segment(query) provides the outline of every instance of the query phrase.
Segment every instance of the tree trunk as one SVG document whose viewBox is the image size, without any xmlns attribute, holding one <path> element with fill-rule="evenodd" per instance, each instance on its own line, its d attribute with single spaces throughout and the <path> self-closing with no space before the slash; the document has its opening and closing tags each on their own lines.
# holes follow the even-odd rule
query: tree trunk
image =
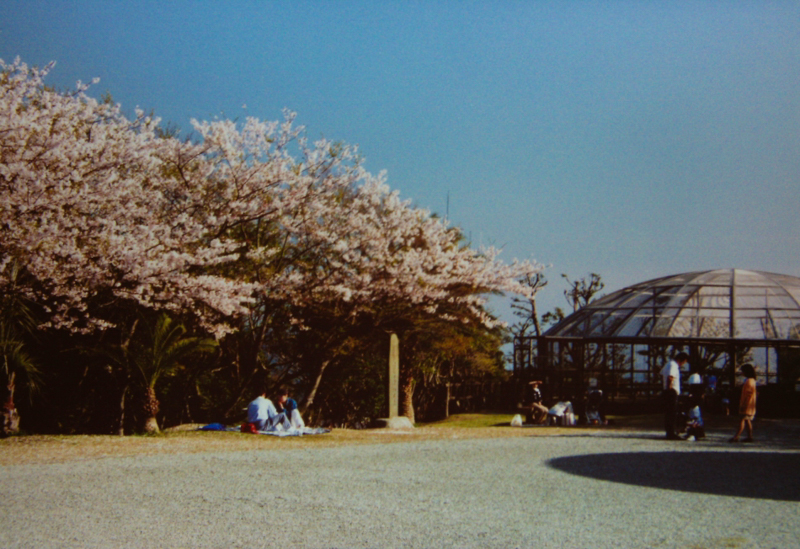
<svg viewBox="0 0 800 549">
<path fill-rule="evenodd" d="M 118 436 L 124 436 L 125 411 L 125 407 L 126 395 L 128 391 L 129 387 L 129 376 L 126 375 L 126 379 L 123 388 L 120 401 L 120 407 L 119 422 L 117 432 Z"/>
<path fill-rule="evenodd" d="M 323 361 L 321 365 L 313 386 L 307 397 L 305 399 L 302 406 L 302 414 L 305 415 L 308 409 L 312 406 L 317 392 L 319 387 L 325 370 L 330 363 L 330 359 L 328 359 Z"/>
<path fill-rule="evenodd" d="M 150 416 L 146 421 L 144 427 L 144 432 L 147 434 L 156 434 L 160 433 L 160 431 L 157 420 L 155 416 Z"/>
<path fill-rule="evenodd" d="M 409 371 L 408 373 L 409 368 L 405 368 L 401 367 L 400 375 L 401 407 L 401 415 L 406 416 L 412 424 L 415 424 L 415 416 L 413 399 L 414 385 L 413 377 Z"/>
<path fill-rule="evenodd" d="M 9 375 L 9 380 L 7 385 L 8 397 L 3 406 L 2 428 L 0 428 L 0 437 L 5 437 L 19 433 L 19 416 L 14 403 L 15 379 L 15 373 L 13 372 Z"/>
<path fill-rule="evenodd" d="M 156 416 L 159 410 L 159 403 L 155 393 L 154 387 L 149 387 L 146 392 L 145 397 L 144 410 L 146 419 L 144 427 L 144 432 L 148 434 L 156 434 L 160 432 Z"/>
<path fill-rule="evenodd" d="M 541 336 L 541 329 L 538 316 L 535 298 L 531 302 L 531 312 L 532 312 L 531 316 L 533 321 L 535 332 L 537 338 Z"/>
<path fill-rule="evenodd" d="M 124 436 L 125 413 L 126 395 L 129 389 L 131 368 L 128 354 L 130 342 L 134 334 L 139 321 L 138 317 L 133 323 L 130 330 L 125 340 L 121 343 L 122 359 L 124 364 L 122 365 L 124 377 L 123 388 L 120 401 L 120 417 L 117 435 Z"/>
</svg>

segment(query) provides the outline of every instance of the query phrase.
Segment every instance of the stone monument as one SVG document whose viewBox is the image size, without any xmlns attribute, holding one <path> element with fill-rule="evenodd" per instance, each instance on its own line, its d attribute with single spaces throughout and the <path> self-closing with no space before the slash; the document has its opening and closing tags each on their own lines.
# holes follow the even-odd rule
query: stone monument
<svg viewBox="0 0 800 549">
<path fill-rule="evenodd" d="M 399 415 L 399 339 L 395 333 L 390 333 L 390 346 L 387 377 L 387 392 L 386 399 L 388 410 L 388 417 L 376 420 L 378 427 L 382 427 L 396 429 L 409 429 L 414 427 L 407 417 Z"/>
</svg>

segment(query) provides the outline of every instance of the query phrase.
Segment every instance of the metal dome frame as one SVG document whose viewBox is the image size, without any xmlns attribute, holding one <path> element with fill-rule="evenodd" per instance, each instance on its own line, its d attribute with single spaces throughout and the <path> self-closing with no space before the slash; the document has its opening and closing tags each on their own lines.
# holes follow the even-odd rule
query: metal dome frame
<svg viewBox="0 0 800 549">
<path fill-rule="evenodd" d="M 514 373 L 519 379 L 542 378 L 554 398 L 569 398 L 581 394 L 592 377 L 601 382 L 609 399 L 623 401 L 650 400 L 661 391 L 660 369 L 671 356 L 681 350 L 689 352 L 692 370 L 718 378 L 722 392 L 735 385 L 737 366 L 749 361 L 756 367 L 759 383 L 786 392 L 795 392 L 800 378 L 800 278 L 779 274 L 739 269 L 719 269 L 678 274 L 650 280 L 624 288 L 594 301 L 567 317 L 540 336 L 516 337 L 514 341 Z"/>
</svg>

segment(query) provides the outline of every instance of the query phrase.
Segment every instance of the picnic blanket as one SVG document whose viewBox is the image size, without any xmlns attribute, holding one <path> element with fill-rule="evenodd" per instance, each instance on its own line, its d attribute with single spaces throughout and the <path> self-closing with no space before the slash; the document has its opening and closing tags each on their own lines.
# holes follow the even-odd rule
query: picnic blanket
<svg viewBox="0 0 800 549">
<path fill-rule="evenodd" d="M 282 437 L 289 436 L 297 436 L 314 435 L 330 433 L 330 429 L 320 428 L 313 428 L 305 427 L 301 429 L 292 428 L 288 429 L 284 429 L 279 427 L 273 427 L 267 430 L 263 430 L 255 431 L 255 434 L 269 435 Z M 241 427 L 230 427 L 220 423 L 212 423 L 196 429 L 203 431 L 218 431 L 241 432 Z"/>
</svg>

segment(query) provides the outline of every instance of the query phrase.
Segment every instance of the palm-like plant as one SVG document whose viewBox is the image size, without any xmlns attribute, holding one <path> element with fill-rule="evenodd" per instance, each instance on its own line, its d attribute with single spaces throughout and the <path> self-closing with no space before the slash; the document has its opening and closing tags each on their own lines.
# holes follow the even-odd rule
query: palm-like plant
<svg viewBox="0 0 800 549">
<path fill-rule="evenodd" d="M 33 313 L 26 300 L 15 291 L 16 282 L 21 275 L 18 265 L 14 261 L 9 267 L 9 285 L 5 288 L 0 301 L 0 372 L 5 382 L 5 400 L 2 405 L 2 425 L 0 425 L 0 436 L 7 436 L 19 431 L 19 417 L 14 399 L 17 382 L 25 383 L 31 393 L 38 387 L 40 380 L 40 373 L 34 361 L 24 349 L 23 334 L 31 335 L 35 332 L 36 322 Z"/>
<path fill-rule="evenodd" d="M 150 342 L 136 351 L 135 363 L 141 375 L 141 379 L 144 384 L 146 395 L 144 409 L 146 420 L 144 430 L 148 433 L 158 433 L 159 429 L 156 415 L 159 409 L 159 402 L 157 398 L 155 388 L 160 378 L 173 375 L 184 365 L 184 361 L 191 356 L 213 352 L 217 347 L 217 343 L 214 339 L 186 336 L 187 331 L 184 325 L 173 321 L 167 314 L 162 314 L 158 319 L 150 335 Z"/>
<path fill-rule="evenodd" d="M 34 362 L 24 349 L 24 344 L 16 335 L 12 327 L 0 321 L 0 367 L 6 381 L 6 392 L 7 396 L 3 406 L 2 426 L 0 426 L 0 436 L 6 436 L 17 433 L 19 429 L 19 417 L 14 399 L 18 373 L 31 391 L 37 388 L 39 381 L 39 371 Z"/>
</svg>

